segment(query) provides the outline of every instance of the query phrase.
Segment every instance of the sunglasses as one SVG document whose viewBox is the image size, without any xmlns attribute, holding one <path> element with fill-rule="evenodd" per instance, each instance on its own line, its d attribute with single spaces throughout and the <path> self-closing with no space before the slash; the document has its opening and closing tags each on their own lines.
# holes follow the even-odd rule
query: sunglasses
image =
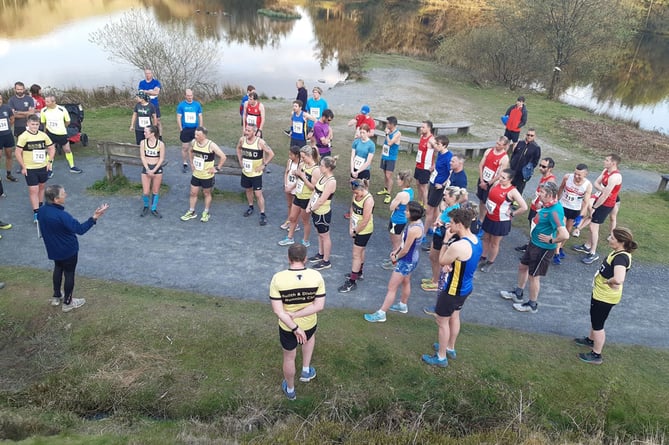
<svg viewBox="0 0 669 445">
<path fill-rule="evenodd" d="M 539 165 L 540 168 L 549 168 L 549 166 L 547 165 Z"/>
</svg>

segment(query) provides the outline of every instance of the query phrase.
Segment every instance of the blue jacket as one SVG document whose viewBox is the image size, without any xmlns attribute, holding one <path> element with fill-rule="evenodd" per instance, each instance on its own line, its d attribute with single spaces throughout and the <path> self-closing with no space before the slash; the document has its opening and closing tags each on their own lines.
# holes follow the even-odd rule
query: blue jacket
<svg viewBox="0 0 669 445">
<path fill-rule="evenodd" d="M 78 240 L 76 235 L 83 235 L 97 223 L 92 216 L 82 224 L 65 211 L 63 206 L 56 204 L 47 203 L 38 209 L 38 222 L 42 237 L 50 260 L 64 260 L 70 258 L 78 253 L 79 247 Z"/>
</svg>

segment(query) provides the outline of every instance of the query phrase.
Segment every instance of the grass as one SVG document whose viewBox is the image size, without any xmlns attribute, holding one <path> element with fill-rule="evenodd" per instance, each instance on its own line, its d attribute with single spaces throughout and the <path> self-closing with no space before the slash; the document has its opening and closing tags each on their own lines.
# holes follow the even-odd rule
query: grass
<svg viewBox="0 0 669 445">
<path fill-rule="evenodd" d="M 0 406 L 0 438 L 33 444 L 198 443 L 502 443 L 629 443 L 636 439 L 659 444 L 666 438 L 669 413 L 665 398 L 669 352 L 641 347 L 607 345 L 605 366 L 584 365 L 575 358 L 579 349 L 568 339 L 464 324 L 459 341 L 458 358 L 448 369 L 432 369 L 420 363 L 419 354 L 429 352 L 437 333 L 433 320 L 404 315 L 379 326 L 364 322 L 359 311 L 328 308 L 319 318 L 319 335 L 314 360 L 319 375 L 311 384 L 298 384 L 298 400 L 290 403 L 281 394 L 281 352 L 276 336 L 276 321 L 269 305 L 89 279 L 77 280 L 82 294 L 97 296 L 73 316 L 49 307 L 44 296 L 49 294 L 49 272 L 22 268 L 0 268 L 13 298 L 0 299 L 0 333 L 2 340 Z"/>
</svg>

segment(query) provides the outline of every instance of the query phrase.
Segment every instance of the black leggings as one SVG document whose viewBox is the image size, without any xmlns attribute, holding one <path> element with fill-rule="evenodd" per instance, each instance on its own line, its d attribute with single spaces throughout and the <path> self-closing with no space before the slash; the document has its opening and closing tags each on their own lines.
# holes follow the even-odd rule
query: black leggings
<svg viewBox="0 0 669 445">
<path fill-rule="evenodd" d="M 63 274 L 65 278 L 64 287 L 64 299 L 63 304 L 70 304 L 71 302 L 75 281 L 75 272 L 78 259 L 78 255 L 77 254 L 64 260 L 54 260 L 53 281 L 54 297 L 61 297 L 61 286 Z"/>
</svg>

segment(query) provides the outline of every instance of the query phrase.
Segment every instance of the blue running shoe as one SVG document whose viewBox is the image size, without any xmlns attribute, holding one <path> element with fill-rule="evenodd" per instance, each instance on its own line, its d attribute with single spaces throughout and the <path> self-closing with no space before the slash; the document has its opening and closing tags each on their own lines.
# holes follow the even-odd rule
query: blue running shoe
<svg viewBox="0 0 669 445">
<path fill-rule="evenodd" d="M 311 367 L 309 367 L 309 371 L 308 372 L 302 371 L 301 375 L 299 380 L 302 382 L 309 382 L 316 377 L 316 372 L 315 368 Z"/>
<path fill-rule="evenodd" d="M 429 365 L 441 367 L 445 367 L 444 368 L 448 366 L 448 359 L 449 358 L 439 359 L 437 354 L 432 355 L 424 354 L 422 356 L 422 361 Z"/>
</svg>

